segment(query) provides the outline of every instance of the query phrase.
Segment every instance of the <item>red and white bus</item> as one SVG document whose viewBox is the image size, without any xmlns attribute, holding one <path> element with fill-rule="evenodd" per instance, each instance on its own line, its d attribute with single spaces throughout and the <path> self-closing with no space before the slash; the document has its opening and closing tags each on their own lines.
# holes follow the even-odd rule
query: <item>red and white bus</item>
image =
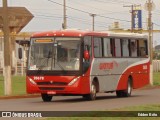
<svg viewBox="0 0 160 120">
<path fill-rule="evenodd" d="M 27 92 L 31 94 L 36 93 L 41 93 L 43 101 L 51 101 L 54 95 L 80 95 L 84 98 L 88 100 L 96 100 L 96 93 L 101 92 L 116 92 L 117 97 L 126 97 L 131 96 L 132 89 L 140 88 L 145 85 L 149 84 L 149 66 L 150 62 L 148 46 L 148 39 L 147 35 L 135 33 L 124 33 L 102 32 L 89 31 L 73 30 L 62 30 L 58 31 L 52 31 L 46 32 L 36 33 L 31 37 L 28 61 L 27 76 L 26 78 Z"/>
</svg>

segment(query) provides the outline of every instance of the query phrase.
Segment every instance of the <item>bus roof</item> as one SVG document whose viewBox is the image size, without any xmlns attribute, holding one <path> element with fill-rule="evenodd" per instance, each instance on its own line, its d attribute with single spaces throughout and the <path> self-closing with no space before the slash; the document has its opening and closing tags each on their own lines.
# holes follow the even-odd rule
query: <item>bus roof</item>
<svg viewBox="0 0 160 120">
<path fill-rule="evenodd" d="M 64 37 L 78 37 L 90 35 L 97 36 L 108 36 L 108 33 L 102 32 L 89 31 L 85 30 L 87 31 L 77 30 L 73 30 L 67 29 L 65 30 L 60 30 L 54 31 L 50 31 L 35 33 L 31 36 L 34 37 L 54 37 L 52 36 L 57 37 L 55 36 L 61 37 L 59 36 Z"/>
<path fill-rule="evenodd" d="M 124 33 L 126 32 L 122 33 L 119 33 L 107 31 L 108 32 L 108 36 L 114 37 L 112 36 L 116 37 L 129 38 L 148 38 L 148 35 L 147 34 L 133 33 Z"/>
<path fill-rule="evenodd" d="M 65 30 L 57 30 L 51 31 L 41 32 L 35 33 L 31 36 L 34 37 L 54 37 L 52 36 L 57 37 L 79 37 L 92 35 L 93 36 L 101 36 L 105 37 L 103 36 L 114 37 L 130 38 L 147 38 L 149 37 L 145 34 L 133 33 L 119 33 L 108 31 L 91 31 L 85 30 L 87 31 L 79 30 L 71 29 L 67 29 Z"/>
</svg>

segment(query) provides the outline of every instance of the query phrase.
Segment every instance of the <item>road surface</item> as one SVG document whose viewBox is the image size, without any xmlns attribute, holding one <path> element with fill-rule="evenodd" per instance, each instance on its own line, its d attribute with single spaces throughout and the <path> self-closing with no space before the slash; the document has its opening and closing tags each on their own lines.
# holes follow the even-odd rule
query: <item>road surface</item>
<svg viewBox="0 0 160 120">
<path fill-rule="evenodd" d="M 83 100 L 81 96 L 54 96 L 51 102 L 43 102 L 41 98 L 39 97 L 35 98 L 31 98 L 11 99 L 1 99 L 0 102 L 0 111 L 94 111 L 109 110 L 117 108 L 121 108 L 130 106 L 134 106 L 148 104 L 155 104 L 159 103 L 160 105 L 160 88 L 156 88 L 156 89 L 135 90 L 132 92 L 132 96 L 127 98 L 117 98 L 115 94 L 116 93 L 111 94 L 105 93 L 100 93 L 97 95 L 97 99 L 94 101 L 87 101 Z"/>
</svg>

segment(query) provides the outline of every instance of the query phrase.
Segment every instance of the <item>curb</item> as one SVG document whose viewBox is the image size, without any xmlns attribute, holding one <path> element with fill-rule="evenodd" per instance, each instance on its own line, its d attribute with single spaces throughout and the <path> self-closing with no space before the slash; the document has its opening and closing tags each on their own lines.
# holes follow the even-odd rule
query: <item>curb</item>
<svg viewBox="0 0 160 120">
<path fill-rule="evenodd" d="M 156 89 L 160 89 L 160 85 L 152 85 L 154 86 L 150 85 L 147 85 L 147 86 L 137 89 L 138 90 L 145 90 Z"/>
<path fill-rule="evenodd" d="M 22 95 L 8 96 L 0 96 L 0 99 L 15 99 L 28 98 L 33 98 L 40 97 L 40 95 L 38 94 L 34 94 L 36 95 Z"/>
</svg>

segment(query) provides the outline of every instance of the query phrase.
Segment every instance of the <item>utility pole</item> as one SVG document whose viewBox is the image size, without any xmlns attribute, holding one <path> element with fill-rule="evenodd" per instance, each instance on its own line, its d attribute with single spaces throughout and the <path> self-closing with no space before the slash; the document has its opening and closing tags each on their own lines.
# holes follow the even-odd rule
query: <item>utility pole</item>
<svg viewBox="0 0 160 120">
<path fill-rule="evenodd" d="M 67 29 L 67 22 L 66 9 L 66 0 L 64 0 L 63 11 L 63 16 L 64 14 L 63 18 L 64 20 L 62 26 L 63 29 Z"/>
<path fill-rule="evenodd" d="M 11 74 L 11 42 L 9 36 L 10 31 L 9 30 L 9 24 L 8 11 L 7 0 L 3 0 L 3 25 L 4 41 L 4 87 L 5 95 L 11 95 L 12 91 Z"/>
<path fill-rule="evenodd" d="M 131 12 L 130 10 L 131 16 L 131 32 L 133 32 L 133 5 L 126 5 L 122 7 L 131 7 Z"/>
<path fill-rule="evenodd" d="M 153 85 L 153 66 L 152 62 L 153 58 L 153 47 L 152 32 L 153 25 L 152 22 L 152 12 L 151 12 L 154 8 L 154 3 L 150 1 L 152 0 L 148 0 L 148 2 L 146 2 L 145 6 L 148 12 L 148 28 L 149 42 L 150 56 L 150 84 Z"/>
<path fill-rule="evenodd" d="M 141 6 L 139 5 L 127 5 L 122 7 L 131 7 L 131 12 L 130 10 L 131 16 L 131 32 L 134 32 L 133 28 L 134 24 L 133 25 L 134 21 L 133 23 L 134 19 L 134 7 Z"/>
<path fill-rule="evenodd" d="M 95 28 L 94 30 L 95 24 L 95 18 L 96 14 L 90 14 L 90 15 L 92 18 L 92 29 L 94 32 Z"/>
</svg>

